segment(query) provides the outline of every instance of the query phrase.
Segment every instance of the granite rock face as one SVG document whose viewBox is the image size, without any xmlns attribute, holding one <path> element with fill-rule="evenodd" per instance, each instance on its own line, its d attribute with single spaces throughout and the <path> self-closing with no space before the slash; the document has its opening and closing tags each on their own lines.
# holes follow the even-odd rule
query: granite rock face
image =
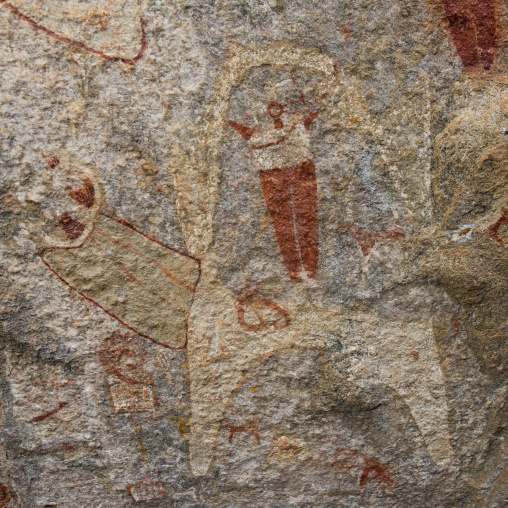
<svg viewBox="0 0 508 508">
<path fill-rule="evenodd" d="M 125 507 L 137 505 L 183 507 L 502 507 L 508 505 L 506 433 L 508 272 L 508 5 L 501 0 L 158 0 L 0 1 L 1 282 L 0 417 L 0 507 Z"/>
</svg>

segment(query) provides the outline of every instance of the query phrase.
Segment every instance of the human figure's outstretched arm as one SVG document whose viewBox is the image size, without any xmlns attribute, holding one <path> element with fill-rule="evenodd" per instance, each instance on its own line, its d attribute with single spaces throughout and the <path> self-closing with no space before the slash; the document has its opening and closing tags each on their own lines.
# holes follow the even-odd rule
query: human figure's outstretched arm
<svg viewBox="0 0 508 508">
<path fill-rule="evenodd" d="M 309 130 L 312 123 L 317 117 L 319 114 L 319 112 L 313 112 L 315 113 L 311 113 L 305 120 L 304 123 L 304 127 L 308 130 Z"/>
<path fill-rule="evenodd" d="M 253 134 L 253 130 L 252 129 L 248 127 L 233 121 L 229 121 L 228 124 L 240 134 L 241 134 L 245 141 L 249 141 Z"/>
</svg>

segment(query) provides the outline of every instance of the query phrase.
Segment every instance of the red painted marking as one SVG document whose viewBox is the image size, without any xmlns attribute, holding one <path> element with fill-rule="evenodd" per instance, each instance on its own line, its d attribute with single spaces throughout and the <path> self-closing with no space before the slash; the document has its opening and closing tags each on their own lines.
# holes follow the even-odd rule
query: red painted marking
<svg viewBox="0 0 508 508">
<path fill-rule="evenodd" d="M 69 192 L 69 196 L 77 202 L 82 205 L 88 208 L 92 208 L 95 203 L 95 190 L 93 184 L 89 178 L 83 178 L 84 187 L 79 189 L 73 190 Z"/>
<path fill-rule="evenodd" d="M 283 128 L 284 125 L 280 117 L 284 112 L 284 105 L 277 102 L 273 102 L 268 105 L 267 110 L 268 114 L 271 116 L 274 121 L 274 126 L 276 129 Z"/>
<path fill-rule="evenodd" d="M 335 455 L 335 459 L 332 461 L 332 465 L 337 465 L 341 469 L 349 469 L 356 466 L 355 459 L 361 459 L 362 463 L 362 472 L 359 481 L 359 485 L 362 498 L 369 479 L 374 474 L 379 484 L 381 484 L 385 489 L 390 490 L 395 486 L 395 482 L 392 480 L 389 467 L 376 459 L 353 449 L 338 449 Z"/>
<path fill-rule="evenodd" d="M 66 442 L 62 443 L 62 444 L 67 452 L 69 452 L 69 453 L 73 451 L 73 449 L 70 443 Z"/>
<path fill-rule="evenodd" d="M 234 128 L 237 132 L 242 135 L 243 139 L 247 141 L 251 138 L 253 134 L 253 130 L 252 129 L 248 127 L 233 121 L 229 121 L 228 123 L 230 127 Z"/>
<path fill-rule="evenodd" d="M 32 422 L 39 422 L 44 420 L 56 414 L 60 411 L 66 406 L 69 404 L 66 402 L 61 402 L 58 407 L 44 414 L 39 416 L 32 419 Z"/>
<path fill-rule="evenodd" d="M 454 335 L 458 335 L 460 333 L 460 329 L 461 319 L 459 316 L 454 323 Z"/>
<path fill-rule="evenodd" d="M 301 281 L 301 272 L 303 267 L 309 279 L 314 280 L 317 274 L 318 266 L 318 253 L 319 237 L 317 187 L 314 163 L 310 160 L 305 160 L 294 166 L 281 168 L 265 169 L 260 171 L 260 179 L 264 197 L 275 231 L 280 250 L 291 279 L 295 281 Z M 296 115 L 297 121 L 277 140 L 266 144 L 258 145 L 249 145 L 250 150 L 262 150 L 285 143 L 298 125 L 303 124 L 306 130 L 310 130 L 310 126 L 319 113 L 314 111 L 303 120 L 301 115 Z M 298 99 L 284 104 L 273 102 L 268 105 L 267 111 L 274 121 L 274 130 L 284 127 L 281 117 L 287 106 L 298 103 L 306 104 L 303 94 Z M 230 125 L 242 135 L 247 142 L 253 135 L 252 129 L 230 121 Z M 294 118 L 294 113 L 289 115 Z"/>
<path fill-rule="evenodd" d="M 165 491 L 162 483 L 160 482 L 143 481 L 138 483 L 127 486 L 127 489 L 132 498 L 136 502 L 145 502 L 157 499 L 163 498 L 165 495 Z"/>
<path fill-rule="evenodd" d="M 64 213 L 60 218 L 64 232 L 69 239 L 74 240 L 80 237 L 84 231 L 86 227 L 86 225 L 74 219 L 70 216 Z"/>
<path fill-rule="evenodd" d="M 369 459 L 374 462 L 365 467 L 360 478 L 360 483 L 359 481 L 361 496 L 363 496 L 365 489 L 367 485 L 367 481 L 372 474 L 376 474 L 378 482 L 382 485 L 389 489 L 393 486 L 390 474 L 387 468 L 373 459 Z"/>
<path fill-rule="evenodd" d="M 128 325 L 122 320 L 112 313 L 108 311 L 97 302 L 82 293 L 68 282 L 54 270 L 44 258 L 44 253 L 49 250 L 57 249 L 61 250 L 80 249 L 82 245 L 71 247 L 47 247 L 42 250 L 40 254 L 40 258 L 50 271 L 68 286 L 79 294 L 83 298 L 94 304 L 111 317 L 115 319 L 124 326 L 140 336 L 168 349 L 179 350 L 186 348 L 188 339 L 188 323 L 186 323 L 186 339 L 184 345 L 176 348 L 162 343 Z M 190 306 L 194 299 L 195 292 L 200 280 L 201 274 L 201 263 L 199 259 L 184 253 L 161 242 L 152 236 L 144 234 L 136 228 L 125 221 L 117 219 L 101 213 L 101 215 L 122 225 L 130 228 L 130 229 L 165 248 L 184 256 L 195 261 L 198 266 L 198 275 L 197 280 L 193 288 Z"/>
<path fill-rule="evenodd" d="M 314 280 L 317 274 L 318 266 L 319 227 L 318 216 L 317 187 L 314 164 L 310 159 L 296 166 L 287 168 L 278 168 L 266 171 L 260 171 L 260 180 L 265 200 L 275 231 L 280 250 L 291 280 L 300 281 L 301 277 L 302 266 L 310 280 Z"/>
<path fill-rule="evenodd" d="M 136 232 L 140 234 L 149 240 L 153 241 L 163 247 L 173 251 L 184 256 L 194 260 L 200 265 L 200 261 L 199 259 L 167 245 L 163 243 L 151 235 L 148 235 L 143 233 L 135 227 L 124 220 L 115 218 L 101 212 L 100 215 L 104 216 L 111 220 L 115 221 L 122 225 L 127 227 Z"/>
<path fill-rule="evenodd" d="M 230 433 L 228 439 L 229 443 L 232 443 L 234 435 L 238 432 L 251 432 L 254 436 L 258 444 L 260 443 L 260 437 L 257 425 L 247 426 L 234 426 L 229 424 L 224 426 L 224 428 L 229 429 Z"/>
<path fill-rule="evenodd" d="M 315 112 L 311 114 L 305 119 L 304 124 L 305 129 L 310 130 L 310 127 L 313 121 L 318 117 L 319 113 L 320 112 Z"/>
<path fill-rule="evenodd" d="M 126 383 L 132 385 L 154 385 L 153 380 L 142 368 L 146 361 L 146 350 L 134 339 L 126 335 L 116 332 L 106 338 L 105 343 L 101 348 L 99 352 L 99 358 L 101 363 L 107 371 L 113 374 Z"/>
<path fill-rule="evenodd" d="M 239 298 L 235 306 L 237 310 L 239 323 L 244 330 L 251 331 L 257 331 L 266 330 L 273 326 L 276 330 L 280 330 L 290 325 L 291 319 L 288 313 L 281 307 L 272 301 L 255 295 L 247 295 L 249 296 Z M 260 313 L 256 312 L 256 309 L 262 309 L 265 308 L 272 310 L 280 315 L 283 321 L 278 320 L 272 323 L 266 323 Z M 245 317 L 246 308 L 250 308 L 259 320 L 259 324 L 250 324 L 246 322 Z"/>
<path fill-rule="evenodd" d="M 499 229 L 504 225 L 508 225 L 508 209 L 503 209 L 501 216 L 491 229 L 485 233 L 498 243 L 505 245 L 505 241 L 499 235 Z"/>
<path fill-rule="evenodd" d="M 481 66 L 486 70 L 490 69 L 494 62 L 497 43 L 497 0 L 441 0 L 449 23 L 449 30 L 465 68 L 472 70 Z"/>
<path fill-rule="evenodd" d="M 417 360 L 421 357 L 420 356 L 418 351 L 412 351 L 411 354 L 414 358 L 416 360 Z"/>
<path fill-rule="evenodd" d="M 109 56 L 100 51 L 90 47 L 78 41 L 62 36 L 38 23 L 34 20 L 24 14 L 17 8 L 5 0 L 0 0 L 0 3 L 10 10 L 21 19 L 29 24 L 33 27 L 43 32 L 49 36 L 55 39 L 72 45 L 78 48 L 100 56 L 106 60 L 115 61 L 119 61 L 128 64 L 133 64 L 142 59 L 146 50 L 147 46 L 143 17 L 141 17 L 141 48 L 137 56 L 131 59 Z"/>
<path fill-rule="evenodd" d="M 114 239 L 108 236 L 108 237 L 112 242 L 125 248 L 133 252 L 144 259 L 149 261 L 156 266 L 169 278 L 174 282 L 179 285 L 180 285 L 190 292 L 194 292 L 194 289 L 186 284 L 155 260 L 145 255 L 140 251 L 131 245 Z M 105 232 L 96 227 L 94 229 L 94 234 L 96 233 L 103 236 L 107 236 Z"/>
<path fill-rule="evenodd" d="M 13 497 L 11 489 L 9 489 L 6 485 L 2 484 L 0 484 L 0 506 L 4 507 L 5 506 L 6 506 L 12 501 Z"/>
<path fill-rule="evenodd" d="M 60 162 L 58 158 L 56 157 L 50 157 L 46 159 L 46 163 L 47 163 L 49 167 L 53 169 L 58 166 Z"/>
<path fill-rule="evenodd" d="M 370 252 L 377 241 L 387 239 L 392 239 L 399 242 L 399 243 L 404 246 L 405 234 L 403 227 L 397 227 L 393 229 L 385 231 L 373 231 L 361 229 L 355 229 L 351 226 L 347 224 L 338 224 L 338 231 L 343 234 L 351 234 L 359 243 L 364 256 L 370 253 Z"/>
</svg>

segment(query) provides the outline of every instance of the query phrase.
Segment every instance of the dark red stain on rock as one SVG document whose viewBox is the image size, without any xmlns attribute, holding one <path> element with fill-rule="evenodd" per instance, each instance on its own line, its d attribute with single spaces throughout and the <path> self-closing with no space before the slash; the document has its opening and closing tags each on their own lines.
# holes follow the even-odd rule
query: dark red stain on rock
<svg viewBox="0 0 508 508">
<path fill-rule="evenodd" d="M 441 0 L 449 23 L 449 30 L 460 57 L 466 69 L 473 70 L 480 68 L 488 70 L 493 66 L 496 51 L 497 9 L 497 0 Z"/>
</svg>

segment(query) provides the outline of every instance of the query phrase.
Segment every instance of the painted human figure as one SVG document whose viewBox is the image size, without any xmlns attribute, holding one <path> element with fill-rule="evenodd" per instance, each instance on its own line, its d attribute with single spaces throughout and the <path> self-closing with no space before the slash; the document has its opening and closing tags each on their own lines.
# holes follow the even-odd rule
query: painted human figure
<svg viewBox="0 0 508 508">
<path fill-rule="evenodd" d="M 63 244 L 53 245 L 53 238 L 48 238 L 49 245 L 41 251 L 40 258 L 47 268 L 63 282 L 124 326 L 140 336 L 164 347 L 179 349 L 186 347 L 188 314 L 200 274 L 200 261 L 176 250 L 153 237 L 144 234 L 123 220 L 111 217 L 101 212 L 100 185 L 83 175 L 81 188 L 75 188 L 60 195 L 63 214 L 58 213 L 60 225 L 57 229 L 53 219 L 52 237 L 58 234 L 67 238 Z M 74 180 L 66 172 L 65 166 L 56 180 L 68 184 Z M 46 161 L 52 169 L 59 167 L 59 160 L 55 157 Z M 61 184 L 57 189 L 65 190 Z"/>
<path fill-rule="evenodd" d="M 497 0 L 442 0 L 449 24 L 449 28 L 459 55 L 465 67 L 472 70 L 480 66 L 487 70 L 493 65 L 495 56 L 497 19 L 496 12 Z"/>
<path fill-rule="evenodd" d="M 280 250 L 291 280 L 302 281 L 302 269 L 310 280 L 315 280 L 318 268 L 318 245 L 319 241 L 317 191 L 315 168 L 312 158 L 310 142 L 310 126 L 319 113 L 315 112 L 308 114 L 302 112 L 290 113 L 285 112 L 285 107 L 299 102 L 305 104 L 303 93 L 299 100 L 285 104 L 273 102 L 268 105 L 267 111 L 274 121 L 274 127 L 268 131 L 258 132 L 246 126 L 232 121 L 228 124 L 241 134 L 252 152 L 253 159 L 260 172 L 260 179 L 264 197 L 275 231 Z"/>
</svg>

